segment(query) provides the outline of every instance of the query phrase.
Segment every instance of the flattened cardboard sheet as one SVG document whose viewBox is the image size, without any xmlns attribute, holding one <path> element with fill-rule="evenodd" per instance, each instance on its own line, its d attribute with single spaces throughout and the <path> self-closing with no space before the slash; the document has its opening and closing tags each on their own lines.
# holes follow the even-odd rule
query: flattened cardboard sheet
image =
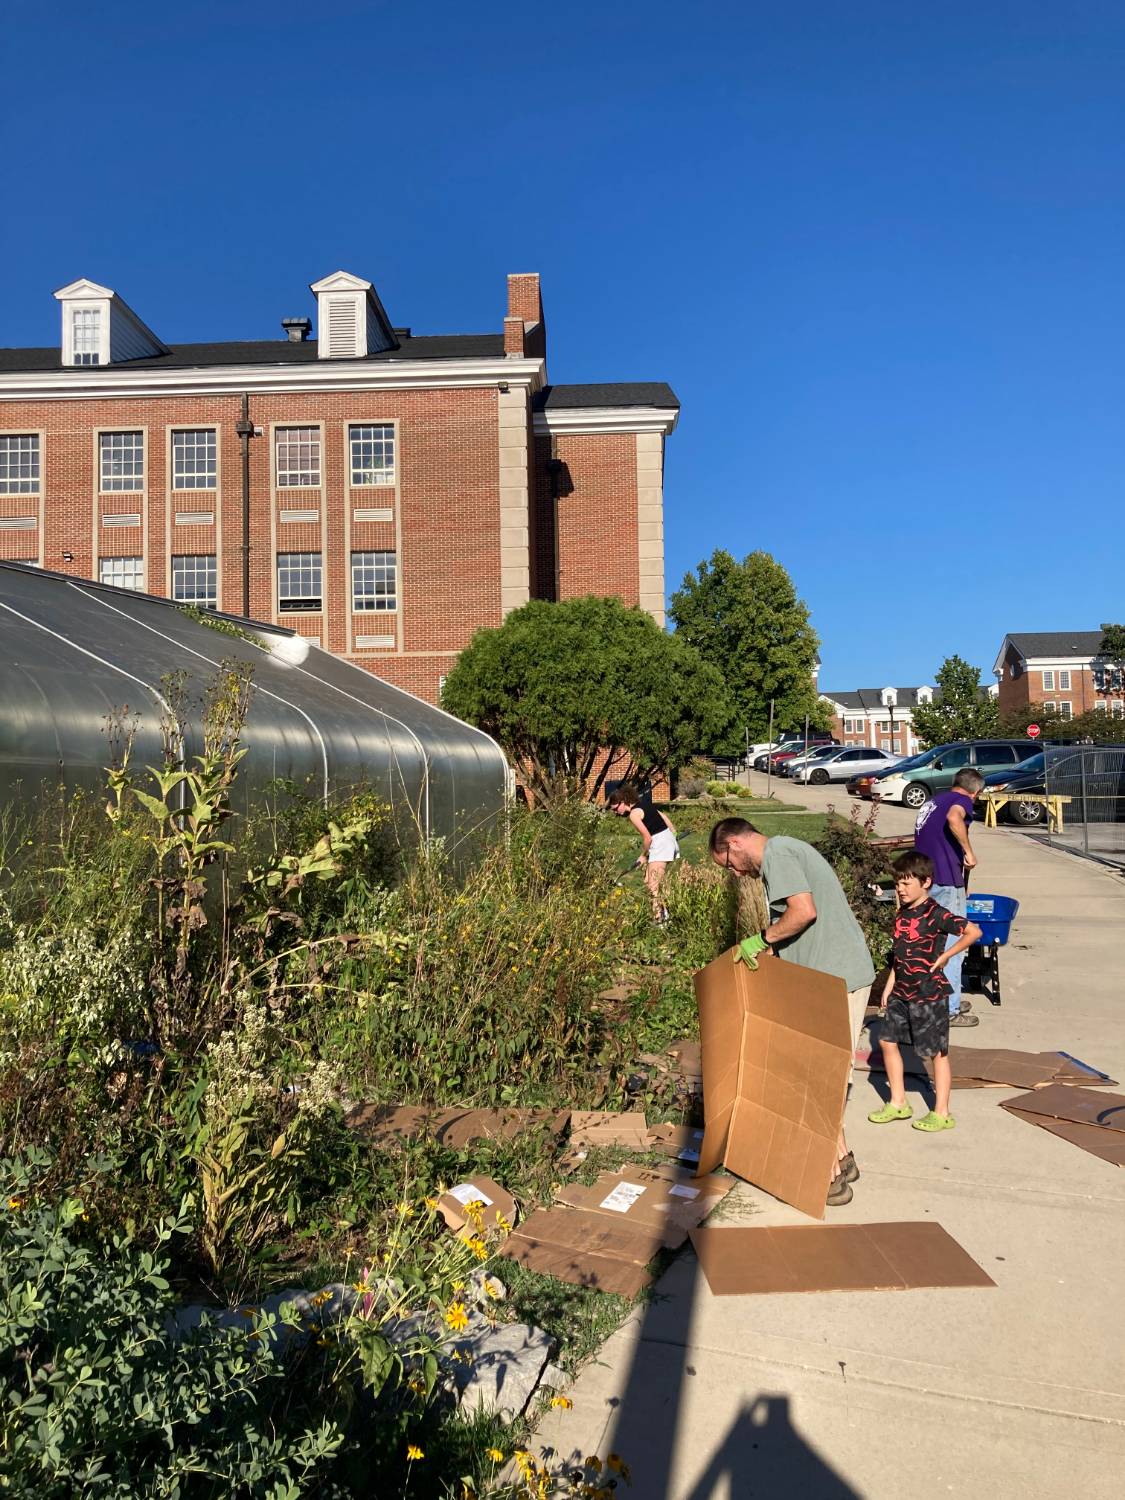
<svg viewBox="0 0 1125 1500">
<path fill-rule="evenodd" d="M 711 1172 L 721 1161 L 729 1170 L 815 1218 L 823 1218 L 834 1165 L 853 1050 L 846 990 L 842 979 L 769 956 L 760 956 L 756 970 L 735 961 L 732 949 L 694 975 L 701 1029 L 706 1133 L 699 1166 L 700 1174 Z"/>
<path fill-rule="evenodd" d="M 555 1134 L 562 1134 L 569 1120 L 569 1112 L 530 1109 L 516 1110 L 421 1107 L 360 1104 L 348 1112 L 346 1125 L 375 1143 L 430 1138 L 444 1145 L 459 1149 L 482 1140 L 511 1140 L 524 1133 L 545 1127 Z"/>
<path fill-rule="evenodd" d="M 655 1168 L 626 1167 L 616 1174 L 604 1173 L 591 1185 L 564 1185 L 556 1195 L 556 1201 L 576 1209 L 608 1216 L 629 1225 L 641 1225 L 659 1234 L 665 1248 L 676 1249 L 686 1241 L 690 1229 L 702 1223 L 735 1183 L 732 1178 L 720 1176 L 697 1178 L 691 1174 L 661 1167 Z"/>
<path fill-rule="evenodd" d="M 569 1283 L 633 1297 L 653 1279 L 646 1267 L 663 1246 L 659 1232 L 615 1222 L 608 1215 L 564 1208 L 538 1209 L 508 1238 L 499 1253 L 537 1271 Z"/>
<path fill-rule="evenodd" d="M 478 1175 L 454 1185 L 438 1199 L 437 1208 L 449 1228 L 463 1240 L 471 1239 L 479 1231 L 468 1210 L 469 1203 L 479 1202 L 482 1206 L 479 1212 L 485 1233 L 499 1229 L 501 1217 L 509 1228 L 516 1222 L 516 1203 L 503 1187 L 490 1178 Z"/>
<path fill-rule="evenodd" d="M 648 1150 L 648 1128 L 644 1111 L 618 1113 L 599 1111 L 573 1111 L 570 1118 L 570 1144 L 575 1147 L 587 1147 L 618 1146 L 638 1151 Z"/>
<path fill-rule="evenodd" d="M 1001 1107 L 1032 1124 L 1037 1125 L 1114 1165 L 1125 1166 L 1125 1095 L 1054 1084 L 1049 1087 L 1003 1101 Z"/>
<path fill-rule="evenodd" d="M 704 1139 L 704 1130 L 694 1127 L 662 1123 L 652 1127 L 648 1134 L 647 1149 L 695 1166 L 699 1161 Z"/>
<path fill-rule="evenodd" d="M 712 1293 L 718 1296 L 802 1292 L 894 1290 L 929 1288 L 995 1286 L 991 1278 L 940 1225 L 929 1221 L 861 1225 L 791 1226 L 768 1228 L 700 1228 L 691 1231 L 691 1238 Z"/>
<path fill-rule="evenodd" d="M 1062 1052 L 1031 1053 L 1013 1049 L 968 1047 L 952 1045 L 949 1052 L 954 1088 L 1008 1087 L 1038 1089 L 1053 1084 L 1092 1087 L 1114 1087 L 1115 1081 L 1095 1068 Z M 878 1043 L 878 1022 L 872 1022 L 873 1044 L 869 1050 L 857 1049 L 854 1064 L 873 1073 L 884 1071 L 882 1055 Z M 905 1073 L 917 1077 L 932 1077 L 932 1063 L 918 1057 L 911 1048 L 905 1046 L 901 1048 Z"/>
</svg>

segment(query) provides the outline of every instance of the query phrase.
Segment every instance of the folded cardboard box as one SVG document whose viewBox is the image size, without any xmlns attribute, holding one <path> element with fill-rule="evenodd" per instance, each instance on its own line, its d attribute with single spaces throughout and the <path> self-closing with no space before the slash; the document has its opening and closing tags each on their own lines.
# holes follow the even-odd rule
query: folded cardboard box
<svg viewBox="0 0 1125 1500">
<path fill-rule="evenodd" d="M 768 1228 L 702 1228 L 691 1231 L 691 1239 L 713 1295 L 739 1295 L 787 1292 L 852 1291 L 995 1286 L 991 1278 L 941 1226 L 931 1221 L 859 1225 L 791 1226 Z"/>
<path fill-rule="evenodd" d="M 835 1163 L 853 1049 L 844 980 L 770 956 L 759 957 L 756 971 L 735 961 L 732 949 L 694 975 L 701 1029 L 705 1134 L 699 1162 L 699 1175 L 711 1173 L 719 1164 L 811 1216 L 822 1219 Z"/>
<path fill-rule="evenodd" d="M 438 1199 L 437 1208 L 449 1228 L 463 1240 L 467 1240 L 482 1232 L 488 1237 L 492 1231 L 507 1233 L 515 1223 L 517 1211 L 515 1201 L 503 1187 L 488 1177 L 474 1176 L 465 1182 L 454 1185 Z M 479 1225 L 470 1209 L 470 1205 L 479 1205 L 476 1211 L 480 1219 Z"/>
<path fill-rule="evenodd" d="M 1114 1165 L 1125 1166 L 1125 1095 L 1093 1091 L 1083 1088 L 1056 1084 L 1002 1102 L 1001 1107 L 1028 1122 L 1039 1126 Z"/>
<path fill-rule="evenodd" d="M 655 1228 L 618 1222 L 606 1214 L 561 1207 L 536 1211 L 506 1240 L 499 1253 L 535 1271 L 553 1276 L 564 1282 L 633 1297 L 652 1280 L 648 1265 L 663 1246 L 662 1234 Z"/>
<path fill-rule="evenodd" d="M 566 1184 L 556 1194 L 556 1202 L 573 1208 L 604 1215 L 630 1226 L 639 1225 L 660 1234 L 664 1248 L 675 1249 L 684 1243 L 690 1229 L 702 1223 L 734 1184 L 732 1178 L 715 1175 L 697 1179 L 689 1173 L 632 1166 L 616 1174 L 604 1172 L 592 1185 Z"/>
</svg>

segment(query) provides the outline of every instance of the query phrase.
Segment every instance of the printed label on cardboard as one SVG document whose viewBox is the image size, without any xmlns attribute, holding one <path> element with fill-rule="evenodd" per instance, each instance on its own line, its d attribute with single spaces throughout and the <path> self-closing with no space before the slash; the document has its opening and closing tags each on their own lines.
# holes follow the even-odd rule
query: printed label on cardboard
<svg viewBox="0 0 1125 1500">
<path fill-rule="evenodd" d="M 644 1186 L 627 1182 L 622 1182 L 599 1204 L 600 1208 L 626 1214 L 646 1190 Z"/>
<path fill-rule="evenodd" d="M 698 1188 L 675 1184 L 669 1188 L 669 1195 L 689 1199 L 696 1199 L 699 1195 L 699 1190 Z"/>
<path fill-rule="evenodd" d="M 486 1207 L 491 1206 L 493 1201 L 486 1193 L 473 1183 L 463 1183 L 448 1189 L 448 1195 L 463 1205 L 467 1205 L 472 1202 L 480 1202 Z"/>
</svg>

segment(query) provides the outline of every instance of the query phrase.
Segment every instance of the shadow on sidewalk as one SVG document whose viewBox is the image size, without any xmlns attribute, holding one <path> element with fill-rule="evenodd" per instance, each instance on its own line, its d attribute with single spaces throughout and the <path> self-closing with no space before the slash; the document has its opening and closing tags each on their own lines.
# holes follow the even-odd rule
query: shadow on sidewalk
<svg viewBox="0 0 1125 1500">
<path fill-rule="evenodd" d="M 700 1397 L 694 1398 L 694 1419 L 684 1416 L 691 1382 L 702 1377 L 701 1362 L 717 1356 L 728 1369 L 738 1356 L 691 1348 L 693 1309 L 697 1295 L 709 1295 L 698 1263 L 689 1247 L 674 1261 L 644 1315 L 623 1392 L 607 1414 L 606 1450 L 618 1453 L 631 1470 L 631 1492 L 641 1500 L 770 1500 L 791 1495 L 802 1500 L 859 1500 L 859 1494 L 804 1439 L 792 1420 L 788 1393 L 747 1390 L 726 1432 L 717 1434 Z M 679 1465 L 679 1477 L 673 1480 L 673 1468 Z M 709 1384 L 720 1384 L 712 1373 Z M 694 1482 L 686 1476 L 699 1471 Z"/>
</svg>

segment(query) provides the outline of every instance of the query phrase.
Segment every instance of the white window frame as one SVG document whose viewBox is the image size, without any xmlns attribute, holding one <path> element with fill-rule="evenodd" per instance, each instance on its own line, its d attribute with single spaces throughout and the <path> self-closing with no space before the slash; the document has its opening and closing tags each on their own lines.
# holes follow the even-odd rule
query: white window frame
<svg viewBox="0 0 1125 1500">
<path fill-rule="evenodd" d="M 1106 700 L 1098 700 L 1094 705 L 1094 712 L 1108 712 L 1108 706 Z"/>
<path fill-rule="evenodd" d="M 143 556 L 99 556 L 99 581 L 106 585 L 143 592 L 145 588 L 145 572 Z"/>
<path fill-rule="evenodd" d="M 284 424 L 273 427 L 275 482 L 277 489 L 320 489 L 323 481 L 323 436 L 320 424 Z M 310 449 L 310 462 L 302 467 L 300 460 L 300 446 L 306 442 Z M 296 446 L 297 452 L 294 459 L 286 452 L 286 468 L 282 462 L 282 450 Z"/>
<path fill-rule="evenodd" d="M 1062 719 L 1069 720 L 1073 718 L 1073 706 L 1071 700 L 1061 700 L 1058 705 L 1059 714 Z"/>
<path fill-rule="evenodd" d="M 383 488 L 395 486 L 397 471 L 397 436 L 394 424 L 389 422 L 359 422 L 348 424 L 348 459 L 351 488 Z M 362 463 L 362 454 L 356 452 L 365 444 L 370 444 L 372 460 L 381 449 L 384 460 L 389 450 L 389 462 L 380 467 Z"/>
<path fill-rule="evenodd" d="M 397 555 L 393 550 L 358 549 L 351 552 L 350 570 L 353 613 L 359 614 L 382 613 L 396 613 L 398 606 L 397 579 L 398 566 Z M 359 586 L 368 581 L 364 575 L 370 569 L 371 592 L 361 591 Z M 376 588 L 380 582 L 389 586 L 389 592 L 379 593 Z"/>
<path fill-rule="evenodd" d="M 98 431 L 99 493 L 143 493 L 145 489 L 146 474 L 145 429 L 115 429 Z M 122 455 L 128 452 L 140 455 L 140 471 L 127 474 L 114 474 L 106 469 L 112 467 L 112 456 L 115 451 Z M 130 445 L 114 444 L 113 439 L 135 439 Z"/>
<path fill-rule="evenodd" d="M 1071 674 L 1069 669 L 1060 669 L 1058 675 L 1058 686 L 1060 691 L 1071 691 Z"/>
<path fill-rule="evenodd" d="M 1112 700 L 1110 706 L 1110 713 L 1113 718 L 1121 718 L 1125 717 L 1125 701 L 1121 700 Z"/>
<path fill-rule="evenodd" d="M 1055 688 L 1055 674 L 1053 669 L 1049 670 L 1043 670 L 1041 674 L 1042 680 L 1042 689 L 1045 691 L 1053 691 Z"/>
<path fill-rule="evenodd" d="M 322 612 L 324 601 L 324 577 L 323 556 L 322 552 L 279 552 L 276 557 L 276 582 L 279 613 L 296 613 L 309 614 Z M 318 592 L 298 592 L 290 586 L 288 592 L 283 593 L 283 576 L 289 582 L 295 574 L 299 581 L 304 572 L 308 573 L 311 584 L 314 574 L 319 584 Z"/>
<path fill-rule="evenodd" d="M 98 305 L 75 305 L 70 310 L 70 350 L 71 362 L 74 366 L 89 367 L 101 365 L 105 339 L 104 320 L 107 314 L 104 306 Z"/>
<path fill-rule="evenodd" d="M 218 609 L 218 574 L 216 554 L 172 554 L 170 576 L 172 597 L 176 602 L 189 604 L 206 609 Z M 186 582 L 194 586 L 191 592 L 180 591 Z M 205 593 L 200 597 L 200 578 L 204 579 Z"/>
<path fill-rule="evenodd" d="M 21 433 L 6 433 L 0 433 L 0 494 L 11 495 L 39 495 L 42 482 L 42 444 L 39 432 Z M 12 474 L 14 453 L 15 469 L 20 470 L 26 467 L 29 472 Z"/>
<path fill-rule="evenodd" d="M 170 476 L 172 489 L 176 492 L 190 491 L 194 492 L 213 491 L 217 490 L 218 468 L 218 433 L 215 427 L 182 428 L 171 428 Z M 210 439 L 210 451 L 198 442 L 199 438 Z M 178 470 L 178 459 L 182 459 L 184 466 L 183 473 Z M 201 450 L 204 456 L 202 462 L 198 456 Z M 187 458 L 189 453 L 193 455 L 192 459 Z M 187 439 L 193 440 L 189 446 Z"/>
</svg>

